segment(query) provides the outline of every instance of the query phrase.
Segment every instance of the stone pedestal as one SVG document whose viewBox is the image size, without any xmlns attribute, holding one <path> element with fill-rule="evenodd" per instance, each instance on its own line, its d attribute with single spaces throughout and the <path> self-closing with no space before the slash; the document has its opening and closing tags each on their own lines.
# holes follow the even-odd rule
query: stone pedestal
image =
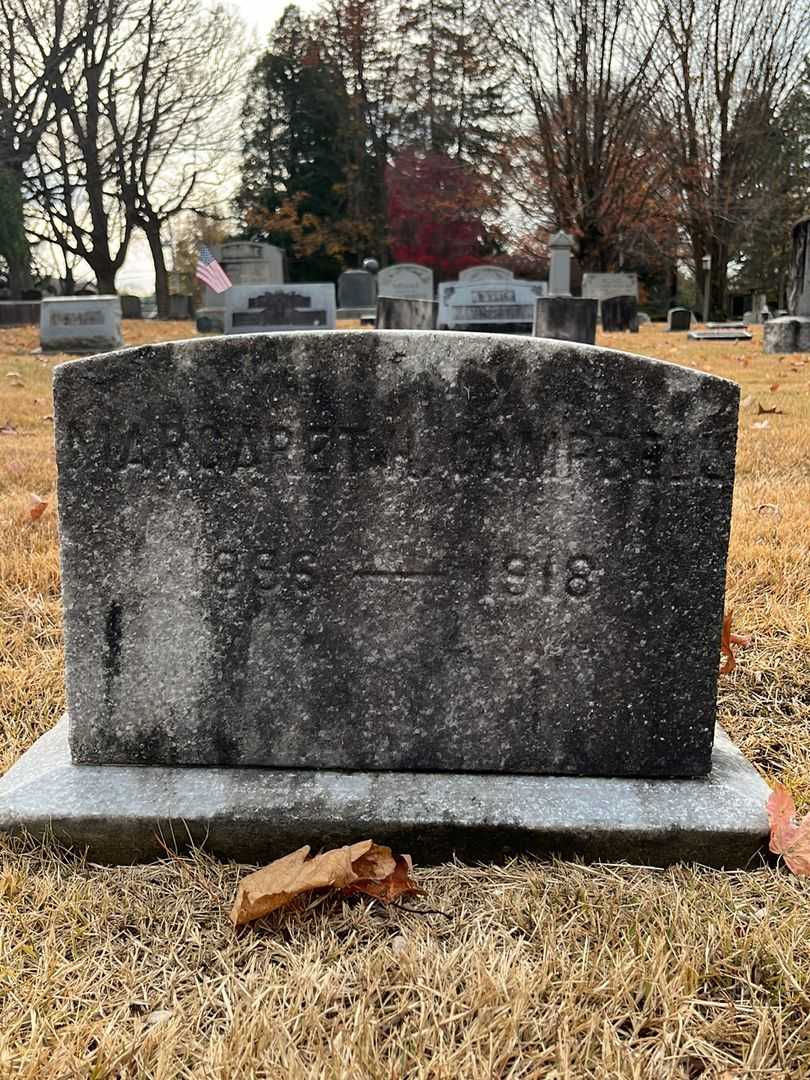
<svg viewBox="0 0 810 1080">
<path fill-rule="evenodd" d="M 763 332 L 764 352 L 771 354 L 785 354 L 810 352 L 810 316 L 786 316 L 768 320 L 764 325 Z"/>
<path fill-rule="evenodd" d="M 552 296 L 538 299 L 536 303 L 533 337 L 548 338 L 594 345 L 595 338 L 598 304 L 597 300 L 562 296 Z"/>
</svg>

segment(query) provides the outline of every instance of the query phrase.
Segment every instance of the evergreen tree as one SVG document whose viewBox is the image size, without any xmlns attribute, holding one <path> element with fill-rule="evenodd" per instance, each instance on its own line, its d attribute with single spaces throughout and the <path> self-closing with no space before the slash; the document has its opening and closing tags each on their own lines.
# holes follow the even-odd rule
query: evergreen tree
<svg viewBox="0 0 810 1080">
<path fill-rule="evenodd" d="M 328 239 L 330 223 L 340 222 L 346 210 L 343 138 L 348 125 L 348 105 L 339 72 L 325 56 L 314 26 L 293 4 L 286 9 L 271 33 L 270 46 L 253 69 L 243 115 L 243 180 L 238 202 L 248 224 L 257 225 L 265 238 L 288 250 L 291 279 L 308 280 L 335 277 L 341 263 Z"/>
</svg>

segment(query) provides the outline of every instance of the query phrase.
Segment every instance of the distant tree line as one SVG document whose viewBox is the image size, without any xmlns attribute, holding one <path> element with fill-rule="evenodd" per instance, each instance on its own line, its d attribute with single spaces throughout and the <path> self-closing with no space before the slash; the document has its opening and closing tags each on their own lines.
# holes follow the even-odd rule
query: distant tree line
<svg viewBox="0 0 810 1080">
<path fill-rule="evenodd" d="M 257 55 L 234 11 L 199 0 L 0 0 L 0 270 L 14 296 L 31 287 L 33 270 L 57 263 L 66 288 L 91 272 L 100 290 L 111 292 L 135 234 L 145 235 L 153 259 L 159 310 L 168 311 L 167 236 L 174 240 L 175 258 L 193 264 L 196 239 L 216 240 L 231 230 L 283 246 L 293 280 L 329 280 L 364 257 L 425 262 L 443 278 L 480 259 L 508 262 L 520 273 L 542 273 L 549 231 L 563 228 L 575 235 L 579 270 L 635 269 L 665 297 L 674 295 L 677 269 L 689 267 L 697 295 L 704 291 L 704 258 L 711 257 L 711 310 L 727 310 L 729 289 L 770 289 L 784 303 L 791 222 L 810 208 L 810 0 L 669 0 L 664 6 L 631 0 L 324 0 L 312 15 L 288 6 Z"/>
<path fill-rule="evenodd" d="M 730 274 L 738 288 L 772 288 L 784 303 L 790 222 L 810 209 L 810 8 L 809 0 L 671 0 L 665 6 L 627 0 L 326 0 L 313 16 L 287 7 L 250 75 L 243 117 L 243 165 L 239 207 L 246 231 L 283 245 L 299 277 L 330 276 L 368 254 L 426 262 L 446 277 L 480 257 L 509 257 L 516 265 L 531 266 L 545 253 L 548 232 L 561 226 L 574 233 L 581 270 L 638 269 L 665 294 L 674 295 L 676 267 L 690 266 L 698 295 L 704 290 L 704 256 L 711 256 L 711 309 L 719 313 L 727 307 Z"/>
</svg>

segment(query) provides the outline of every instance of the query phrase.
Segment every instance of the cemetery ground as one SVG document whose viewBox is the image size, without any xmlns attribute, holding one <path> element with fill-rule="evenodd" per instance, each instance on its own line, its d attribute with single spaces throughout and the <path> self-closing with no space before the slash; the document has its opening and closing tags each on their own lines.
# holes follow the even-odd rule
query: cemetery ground
<svg viewBox="0 0 810 1080">
<path fill-rule="evenodd" d="M 242 868 L 197 854 L 139 867 L 101 868 L 53 845 L 45 848 L 0 838 L 0 1077 L 87 1077 L 518 1078 L 640 1077 L 729 1079 L 810 1076 L 810 940 L 806 929 L 810 883 L 774 865 L 729 874 L 687 866 L 660 869 L 515 861 L 503 867 L 448 865 L 415 871 L 427 895 L 408 900 L 408 910 L 327 896 L 295 905 L 237 933 L 226 918 Z M 752 342 L 694 342 L 652 324 L 637 334 L 599 335 L 598 343 L 701 368 L 741 383 L 742 399 L 727 597 L 737 632 L 753 635 L 734 672 L 720 678 L 719 718 L 761 773 L 790 786 L 802 811 L 810 809 L 810 356 L 765 356 L 758 329 Z M 51 417 L 51 370 L 63 357 L 36 357 L 37 329 L 0 329 L 0 773 L 60 717 L 63 705 L 61 634 Z M 189 323 L 124 322 L 126 344 L 192 336 Z M 672 660 L 665 639 L 649 650 L 649 679 Z M 33 519 L 32 493 L 49 504 Z"/>
</svg>

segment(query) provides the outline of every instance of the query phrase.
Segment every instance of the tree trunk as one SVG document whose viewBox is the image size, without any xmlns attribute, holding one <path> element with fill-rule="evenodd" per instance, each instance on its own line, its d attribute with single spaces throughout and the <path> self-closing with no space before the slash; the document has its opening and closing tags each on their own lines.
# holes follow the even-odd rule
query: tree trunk
<svg viewBox="0 0 810 1080">
<path fill-rule="evenodd" d="M 155 272 L 155 289 L 157 312 L 158 319 L 169 319 L 170 311 L 169 288 L 169 278 L 160 233 L 160 224 L 158 220 L 150 218 L 142 226 L 149 245 Z"/>
<path fill-rule="evenodd" d="M 5 259 L 8 265 L 8 282 L 11 299 L 20 299 L 22 292 L 32 287 L 30 251 L 24 227 L 21 187 L 22 175 L 21 170 L 13 167 L 0 169 L 0 253 Z"/>
</svg>

